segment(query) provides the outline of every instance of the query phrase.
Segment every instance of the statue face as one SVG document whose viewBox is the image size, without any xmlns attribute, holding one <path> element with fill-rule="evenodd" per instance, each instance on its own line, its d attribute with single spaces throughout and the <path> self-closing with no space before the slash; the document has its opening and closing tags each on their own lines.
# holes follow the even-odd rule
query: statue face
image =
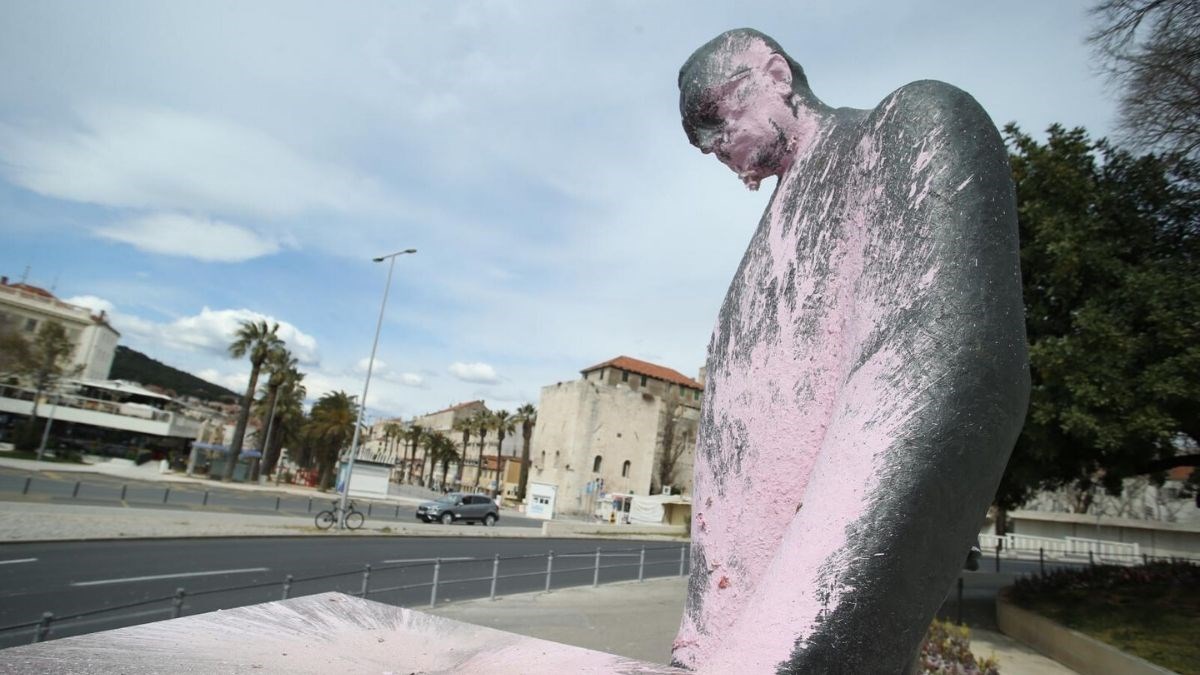
<svg viewBox="0 0 1200 675">
<path fill-rule="evenodd" d="M 681 91 L 681 107 L 684 127 L 692 144 L 706 154 L 711 153 L 737 174 L 750 189 L 757 189 L 762 179 L 772 175 L 779 175 L 786 167 L 788 140 L 783 128 L 793 113 L 786 101 L 786 95 L 777 82 L 758 69 L 747 67 L 722 84 L 702 89 L 690 86 Z"/>
</svg>

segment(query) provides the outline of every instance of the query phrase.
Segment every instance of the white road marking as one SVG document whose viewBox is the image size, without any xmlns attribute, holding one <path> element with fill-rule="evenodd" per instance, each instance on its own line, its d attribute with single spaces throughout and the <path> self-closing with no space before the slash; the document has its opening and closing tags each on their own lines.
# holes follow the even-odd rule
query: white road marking
<svg viewBox="0 0 1200 675">
<path fill-rule="evenodd" d="M 468 557 L 443 557 L 441 558 L 420 558 L 402 559 L 384 560 L 383 563 L 399 563 L 422 562 L 435 562 L 439 560 L 444 562 L 451 561 L 463 561 L 476 560 L 476 558 Z"/>
<path fill-rule="evenodd" d="M 24 558 L 21 559 L 0 560 L 0 565 L 26 563 L 35 562 L 39 559 L 35 558 Z"/>
<path fill-rule="evenodd" d="M 262 572 L 270 571 L 265 566 L 256 568 L 249 568 L 193 572 L 145 576 L 126 578 L 74 582 L 69 585 L 75 587 L 80 587 L 115 584 L 167 579 L 195 577 Z"/>
</svg>

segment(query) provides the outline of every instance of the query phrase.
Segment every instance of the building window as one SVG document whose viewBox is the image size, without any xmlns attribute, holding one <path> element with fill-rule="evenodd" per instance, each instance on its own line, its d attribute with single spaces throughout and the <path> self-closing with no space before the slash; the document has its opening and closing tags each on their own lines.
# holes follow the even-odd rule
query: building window
<svg viewBox="0 0 1200 675">
<path fill-rule="evenodd" d="M 593 473 L 599 473 L 601 468 L 602 462 L 602 455 L 598 455 L 594 457 L 593 468 Z"/>
<path fill-rule="evenodd" d="M 640 377 L 640 386 L 644 386 L 643 387 L 647 385 L 647 377 L 643 375 L 643 376 Z"/>
<path fill-rule="evenodd" d="M 622 469 L 622 477 L 628 477 L 630 472 L 631 464 L 630 460 L 626 460 L 623 464 Z"/>
<path fill-rule="evenodd" d="M 25 324 L 25 328 L 24 328 L 26 332 L 35 332 L 37 325 L 37 321 L 34 319 L 27 319 Z"/>
<path fill-rule="evenodd" d="M 698 401 L 700 398 L 700 392 L 698 391 L 693 391 L 693 398 Z"/>
<path fill-rule="evenodd" d="M 629 376 L 629 372 L 627 371 L 622 371 L 622 382 L 628 382 Z"/>
</svg>

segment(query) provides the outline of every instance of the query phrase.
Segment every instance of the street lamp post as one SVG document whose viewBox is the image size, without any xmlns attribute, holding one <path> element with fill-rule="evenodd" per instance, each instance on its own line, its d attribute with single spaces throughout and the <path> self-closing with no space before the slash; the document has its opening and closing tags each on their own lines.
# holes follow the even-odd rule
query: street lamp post
<svg viewBox="0 0 1200 675">
<path fill-rule="evenodd" d="M 349 459 L 340 501 L 338 517 L 338 528 L 344 531 L 349 489 L 359 442 L 364 413 L 366 409 L 367 395 L 384 314 L 387 302 L 396 256 L 417 253 L 416 249 L 406 249 L 401 251 L 387 255 L 374 258 L 373 262 L 389 261 L 388 275 L 370 356 L 359 409 L 354 431 Z"/>
</svg>

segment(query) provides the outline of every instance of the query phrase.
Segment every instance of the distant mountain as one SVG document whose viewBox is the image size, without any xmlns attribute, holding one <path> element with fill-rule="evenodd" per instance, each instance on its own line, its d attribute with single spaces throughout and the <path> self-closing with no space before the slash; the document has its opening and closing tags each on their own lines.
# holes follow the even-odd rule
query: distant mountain
<svg viewBox="0 0 1200 675">
<path fill-rule="evenodd" d="M 212 401 L 236 401 L 239 397 L 237 393 L 160 362 L 126 346 L 118 346 L 114 358 L 108 378 L 132 381 L 147 385 L 155 385 L 174 392 L 179 396 L 188 395 Z"/>
</svg>

